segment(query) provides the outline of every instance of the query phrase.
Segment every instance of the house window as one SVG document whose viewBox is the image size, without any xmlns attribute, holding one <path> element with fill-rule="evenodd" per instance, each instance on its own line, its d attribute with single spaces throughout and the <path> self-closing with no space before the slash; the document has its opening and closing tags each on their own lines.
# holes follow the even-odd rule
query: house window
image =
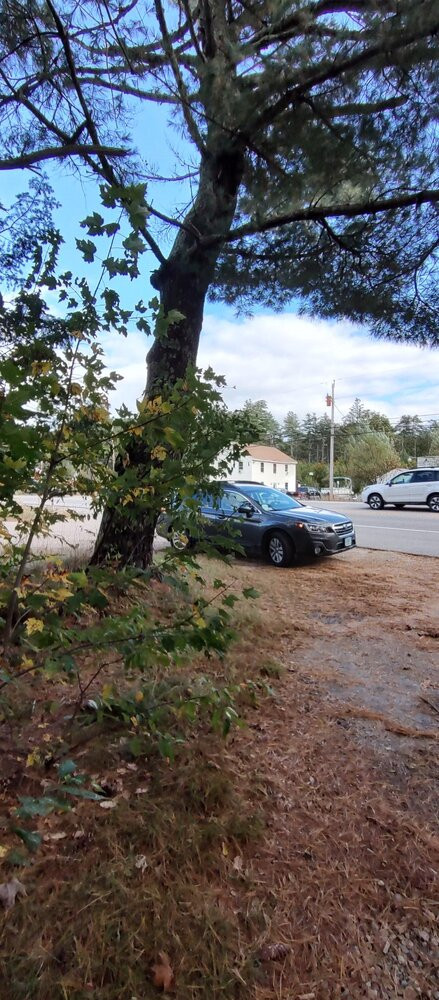
<svg viewBox="0 0 439 1000">
<path fill-rule="evenodd" d="M 288 491 L 288 482 L 285 482 L 285 491 Z"/>
<path fill-rule="evenodd" d="M 288 464 L 285 464 L 285 473 L 288 474 Z"/>
<path fill-rule="evenodd" d="M 273 473 L 275 474 L 277 471 L 277 467 L 276 463 L 273 463 Z"/>
<path fill-rule="evenodd" d="M 264 462 L 261 462 L 260 465 L 260 470 L 263 474 L 264 470 Z"/>
<path fill-rule="evenodd" d="M 241 460 L 239 463 L 239 472 L 242 472 L 243 470 L 243 463 Z"/>
</svg>

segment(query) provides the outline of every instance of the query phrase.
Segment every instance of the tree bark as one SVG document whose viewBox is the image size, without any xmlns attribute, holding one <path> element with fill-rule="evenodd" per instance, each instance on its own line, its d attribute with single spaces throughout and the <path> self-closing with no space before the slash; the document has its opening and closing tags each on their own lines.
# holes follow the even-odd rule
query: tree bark
<svg viewBox="0 0 439 1000">
<path fill-rule="evenodd" d="M 147 379 L 145 398 L 153 398 L 159 394 L 165 395 L 196 361 L 202 325 L 206 295 L 213 278 L 215 267 L 222 244 L 230 230 L 236 209 L 237 195 L 244 167 L 244 151 L 225 138 L 223 133 L 216 149 L 218 136 L 213 136 L 208 150 L 203 154 L 198 192 L 192 208 L 178 234 L 168 259 L 150 278 L 159 295 L 164 316 L 176 309 L 184 317 L 168 326 L 166 337 L 156 336 L 147 357 Z M 122 507 L 105 510 L 94 553 L 91 562 L 97 564 L 115 558 L 124 565 L 130 564 L 145 568 L 152 562 L 156 516 L 136 510 L 135 504 L 128 504 Z M 147 480 L 150 457 L 137 438 L 127 460 L 138 467 L 143 483 Z M 219 234 L 218 241 L 209 244 L 208 237 Z"/>
</svg>

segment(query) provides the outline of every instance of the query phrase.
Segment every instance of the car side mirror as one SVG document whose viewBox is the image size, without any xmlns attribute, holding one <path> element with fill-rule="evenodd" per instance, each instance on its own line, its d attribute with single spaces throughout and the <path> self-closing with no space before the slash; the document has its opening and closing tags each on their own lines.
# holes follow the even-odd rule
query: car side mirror
<svg viewBox="0 0 439 1000">
<path fill-rule="evenodd" d="M 251 517 L 254 511 L 253 505 L 251 503 L 247 502 L 242 504 L 241 505 L 238 509 L 238 513 L 239 513 L 248 517 Z"/>
</svg>

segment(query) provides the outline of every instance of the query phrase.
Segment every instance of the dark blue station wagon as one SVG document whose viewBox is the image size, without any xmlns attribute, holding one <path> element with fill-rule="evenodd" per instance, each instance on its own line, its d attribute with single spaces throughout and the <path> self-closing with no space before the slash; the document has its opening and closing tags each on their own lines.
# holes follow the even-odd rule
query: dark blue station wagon
<svg viewBox="0 0 439 1000">
<path fill-rule="evenodd" d="M 347 551 L 356 545 L 355 531 L 352 521 L 334 511 L 315 509 L 306 505 L 278 490 L 256 483 L 228 482 L 215 485 L 219 492 L 214 495 L 203 493 L 196 497 L 199 503 L 201 534 L 207 539 L 229 534 L 241 545 L 247 554 L 267 558 L 274 566 L 279 568 L 288 566 L 298 557 L 328 555 Z M 172 523 L 175 516 L 171 511 L 160 515 L 157 526 L 158 535 L 168 539 L 177 548 L 185 548 L 194 543 L 189 531 L 182 530 L 181 514 L 185 507 L 180 507 L 178 517 L 178 527 Z"/>
</svg>

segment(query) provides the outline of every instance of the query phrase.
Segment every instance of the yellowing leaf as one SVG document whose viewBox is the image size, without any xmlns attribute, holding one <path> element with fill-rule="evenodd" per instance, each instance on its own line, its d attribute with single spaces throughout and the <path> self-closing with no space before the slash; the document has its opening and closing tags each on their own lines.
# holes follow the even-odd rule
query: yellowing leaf
<svg viewBox="0 0 439 1000">
<path fill-rule="evenodd" d="M 112 695 L 113 691 L 113 687 L 112 685 L 107 683 L 108 684 L 104 684 L 102 691 L 102 696 L 104 700 L 108 700 Z"/>
<path fill-rule="evenodd" d="M 5 857 L 8 852 L 9 848 L 3 845 L 0 845 L 0 858 L 1 858 Z"/>
<path fill-rule="evenodd" d="M 72 591 L 66 587 L 61 587 L 50 591 L 50 596 L 52 600 L 64 601 L 72 596 Z"/>
<path fill-rule="evenodd" d="M 162 446 L 159 445 L 154 448 L 151 453 L 151 458 L 156 459 L 160 461 L 165 461 L 167 454 L 166 449 Z"/>
<path fill-rule="evenodd" d="M 138 691 L 135 696 L 135 701 L 139 703 L 140 702 L 142 701 L 144 697 L 144 693 L 142 691 Z"/>
<path fill-rule="evenodd" d="M 82 392 L 81 384 L 77 383 L 72 383 L 70 387 L 70 392 L 72 396 L 80 396 Z"/>
<path fill-rule="evenodd" d="M 222 845 L 222 852 L 223 856 L 227 857 L 229 854 L 229 850 L 226 843 L 223 840 Z"/>
<path fill-rule="evenodd" d="M 143 426 L 132 427 L 132 434 L 139 437 L 142 436 L 143 432 Z"/>
<path fill-rule="evenodd" d="M 29 767 L 40 766 L 42 759 L 41 754 L 37 747 L 28 754 L 26 761 L 26 766 Z"/>
<path fill-rule="evenodd" d="M 203 629 L 207 627 L 207 625 L 206 621 L 200 614 L 196 614 L 193 618 L 194 623 L 198 628 Z"/>
<path fill-rule="evenodd" d="M 35 633 L 42 632 L 44 628 L 44 624 L 42 620 L 34 618 L 35 617 L 30 617 L 26 622 L 25 628 L 28 635 Z"/>
<path fill-rule="evenodd" d="M 48 373 L 52 367 L 52 363 L 49 361 L 42 362 L 38 361 L 34 361 L 31 366 L 32 373 L 33 375 L 44 374 Z"/>
</svg>

